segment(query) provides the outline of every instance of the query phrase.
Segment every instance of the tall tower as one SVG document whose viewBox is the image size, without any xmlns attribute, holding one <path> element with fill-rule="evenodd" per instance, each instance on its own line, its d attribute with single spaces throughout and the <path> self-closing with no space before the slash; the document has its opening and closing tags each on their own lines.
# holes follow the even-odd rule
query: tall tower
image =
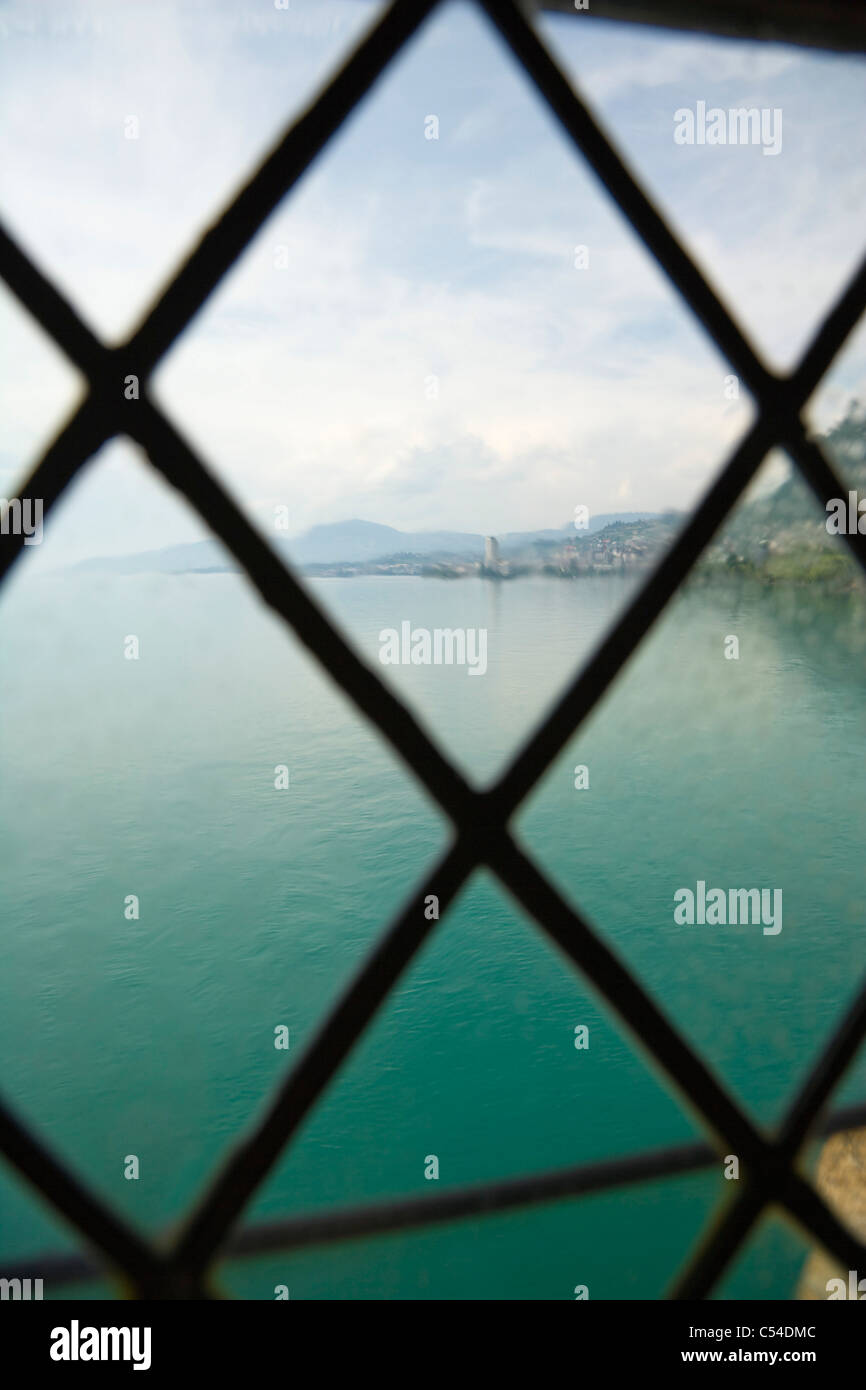
<svg viewBox="0 0 866 1390">
<path fill-rule="evenodd" d="M 500 561 L 498 540 L 492 536 L 485 537 L 484 558 L 483 565 L 485 569 L 496 571 L 499 567 Z"/>
</svg>

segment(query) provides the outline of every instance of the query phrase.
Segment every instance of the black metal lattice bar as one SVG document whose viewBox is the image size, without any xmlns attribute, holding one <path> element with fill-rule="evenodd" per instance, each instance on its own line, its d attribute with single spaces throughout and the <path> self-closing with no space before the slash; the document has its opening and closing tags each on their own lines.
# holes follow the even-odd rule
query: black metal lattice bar
<svg viewBox="0 0 866 1390">
<path fill-rule="evenodd" d="M 453 822 L 457 838 L 398 914 L 274 1097 L 263 1120 L 225 1163 L 169 1252 L 143 1244 L 0 1105 L 0 1150 L 145 1297 L 208 1296 L 208 1268 L 222 1254 L 347 1238 L 555 1199 L 703 1167 L 731 1146 L 744 1158 L 746 1182 L 679 1282 L 677 1297 L 708 1293 L 768 1203 L 778 1203 L 841 1260 L 862 1259 L 866 1252 L 793 1167 L 803 1143 L 866 1031 L 866 987 L 803 1085 L 776 1140 L 762 1136 L 634 977 L 524 853 L 507 829 L 513 813 L 639 645 L 775 443 L 788 451 L 822 502 L 842 487 L 819 447 L 806 434 L 799 414 L 866 306 L 866 264 L 858 271 L 792 374 L 780 378 L 769 371 L 614 149 L 513 0 L 479 1 L 558 119 L 674 285 L 756 397 L 758 417 L 685 527 L 608 636 L 495 786 L 483 792 L 469 786 L 410 713 L 337 631 L 288 566 L 283 565 L 149 395 L 146 379 L 274 209 L 432 10 L 437 0 L 396 0 L 305 114 L 297 120 L 181 267 L 139 328 L 118 348 L 105 347 L 7 234 L 0 232 L 0 271 L 15 294 L 89 381 L 88 395 L 46 451 L 25 487 L 49 510 L 78 471 L 114 434 L 129 434 L 234 555 L 264 600 L 288 623 L 333 679 L 383 735 Z M 478 866 L 485 864 L 593 984 L 711 1129 L 717 1148 L 702 1144 L 442 1194 L 437 1198 L 376 1205 L 231 1233 L 247 1202 L 434 926 L 423 917 L 423 898 L 435 891 L 443 912 Z M 0 552 L 0 580 L 21 551 L 22 537 L 8 536 Z M 140 401 L 123 401 L 120 383 L 132 371 L 142 382 Z M 46 1257 L 60 1277 L 75 1278 L 75 1257 Z M 860 565 L 866 568 L 866 541 L 846 537 Z"/>
<path fill-rule="evenodd" d="M 251 1224 L 229 1236 L 222 1251 L 221 1259 L 261 1256 L 269 1252 L 288 1252 L 402 1231 L 450 1223 L 463 1219 L 608 1192 L 614 1189 L 704 1171 L 717 1164 L 718 1154 L 713 1145 L 700 1141 L 558 1170 L 449 1190 L 435 1196 L 402 1198 Z M 0 1277 L 42 1278 L 47 1287 L 100 1277 L 100 1265 L 78 1253 L 58 1256 L 49 1253 L 0 1267 Z M 866 1124 L 866 1104 L 842 1108 L 816 1128 L 813 1138 L 824 1138 Z"/>
<path fill-rule="evenodd" d="M 769 3 L 756 3 L 752 0 L 644 0 L 591 0 L 591 14 L 598 18 L 622 20 L 676 29 L 756 41 L 780 41 L 840 51 L 866 52 L 866 11 L 861 0 L 773 0 Z M 575 0 L 538 0 L 538 10 L 566 13 L 573 18 L 577 6 Z"/>
</svg>

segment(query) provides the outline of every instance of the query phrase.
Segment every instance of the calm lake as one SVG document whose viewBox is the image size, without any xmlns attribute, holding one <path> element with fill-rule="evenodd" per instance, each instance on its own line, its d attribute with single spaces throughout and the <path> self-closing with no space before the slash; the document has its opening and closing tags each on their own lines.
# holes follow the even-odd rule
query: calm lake
<svg viewBox="0 0 866 1390">
<path fill-rule="evenodd" d="M 3 966 L 0 978 L 0 1092 L 95 1189 L 149 1234 L 173 1225 L 315 1031 L 316 1024 L 449 838 L 448 824 L 390 750 L 236 574 L 29 576 L 24 562 L 5 589 L 0 611 L 0 824 L 3 850 Z M 862 862 L 866 831 L 866 668 L 850 601 L 704 586 L 678 598 L 585 726 L 554 763 L 516 819 L 517 836 L 631 968 L 761 1126 L 776 1125 L 858 985 L 863 968 Z M 477 875 L 439 925 L 247 1211 L 246 1220 L 438 1190 L 688 1141 L 704 1134 L 700 1122 L 617 1019 L 490 876 Z M 732 1184 L 714 1172 L 410 1234 L 222 1265 L 219 1278 L 236 1297 L 268 1299 L 285 1283 L 292 1299 L 570 1299 L 581 1283 L 593 1298 L 658 1298 Z M 393 577 L 314 581 L 312 591 L 476 783 L 494 778 L 622 606 L 628 584 L 619 578 L 442 581 Z M 719 1297 L 790 1297 L 807 1247 L 799 1233 L 769 1217 L 717 1292 Z M 476 679 L 462 666 L 381 666 L 378 633 L 408 620 L 415 627 L 485 629 L 488 669 Z M 674 922 L 674 892 L 702 881 L 709 887 L 781 889 L 783 930 L 768 936 L 759 925 L 685 926 Z M 4 1167 L 0 1173 L 0 1259 L 75 1247 L 74 1237 Z M 834 1101 L 863 1099 L 866 1064 L 861 1058 Z M 65 1297 L 102 1296 L 95 1284 L 57 1291 Z M 426 1156 L 439 1157 L 439 1182 L 424 1179 Z M 139 1180 L 123 1177 L 127 1155 L 139 1157 Z M 139 637 L 139 660 L 123 658 L 128 635 Z M 278 1026 L 289 1028 L 289 1052 L 274 1048 Z M 277 766 L 289 768 L 288 790 L 274 788 Z M 588 1027 L 589 1048 L 574 1048 L 577 1026 Z M 587 767 L 589 787 L 575 789 L 576 766 Z M 729 636 L 738 637 L 739 659 L 725 659 Z"/>
</svg>

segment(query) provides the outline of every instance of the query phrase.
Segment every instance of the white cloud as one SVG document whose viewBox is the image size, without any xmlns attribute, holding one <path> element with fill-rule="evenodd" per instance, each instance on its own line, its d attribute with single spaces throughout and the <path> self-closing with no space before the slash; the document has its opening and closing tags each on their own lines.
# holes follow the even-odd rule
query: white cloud
<svg viewBox="0 0 866 1390">
<path fill-rule="evenodd" d="M 446 7 L 260 234 L 160 369 L 155 391 L 249 509 L 288 502 L 294 530 L 356 514 L 400 526 L 496 531 L 562 524 L 579 501 L 598 511 L 684 507 L 695 501 L 748 421 L 747 400 L 733 408 L 723 397 L 724 364 L 637 239 L 507 62 L 487 26 L 460 8 Z M 348 23 L 362 24 L 370 11 L 350 0 L 340 6 L 296 7 L 292 44 L 279 48 L 276 33 L 239 32 L 225 7 L 147 7 L 93 49 L 41 42 L 5 73 L 0 115 L 9 115 L 0 201 L 14 226 L 102 333 L 123 333 L 322 72 L 345 50 Z M 762 343 L 783 357 L 798 348 L 850 268 L 851 248 L 859 245 L 862 174 L 834 175 L 839 204 L 822 220 L 811 217 L 827 153 L 814 130 L 797 130 L 796 98 L 812 59 L 770 48 L 749 59 L 725 45 L 655 37 L 639 56 L 630 37 L 619 52 L 617 25 L 587 47 L 587 86 L 636 137 L 641 176 L 665 185 L 677 219 L 735 307 L 745 307 Z M 769 185 L 760 150 L 727 151 L 741 162 L 710 161 L 719 151 L 676 151 L 666 129 L 641 106 L 642 94 L 683 83 L 790 83 L 791 157 Z M 118 444 L 107 450 L 55 527 L 59 555 L 142 549 L 195 536 L 199 530 Z M 0 468 L 44 441 L 78 388 L 1 299 L 7 325 L 3 388 L 12 425 Z M 863 103 L 848 116 L 826 114 L 820 133 L 857 134 Z M 142 139 L 125 143 L 121 120 L 135 108 L 142 112 Z M 443 116 L 440 141 L 423 140 L 423 118 L 432 109 Z M 573 267 L 575 244 L 589 246 L 589 269 Z M 275 266 L 276 248 L 286 247 L 286 270 Z"/>
</svg>

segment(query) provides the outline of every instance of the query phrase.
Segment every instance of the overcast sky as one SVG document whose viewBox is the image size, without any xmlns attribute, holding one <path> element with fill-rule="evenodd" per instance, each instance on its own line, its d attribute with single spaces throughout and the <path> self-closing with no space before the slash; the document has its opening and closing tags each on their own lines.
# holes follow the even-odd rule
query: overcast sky
<svg viewBox="0 0 866 1390">
<path fill-rule="evenodd" d="M 155 394 L 251 513 L 268 526 L 275 504 L 288 505 L 291 531 L 356 516 L 408 529 L 450 528 L 491 533 L 565 524 L 579 503 L 595 511 L 682 508 L 694 503 L 749 419 L 749 402 L 725 399 L 726 365 L 564 136 L 479 10 L 455 2 L 442 6 L 263 230 L 156 373 Z M 0 215 L 98 333 L 116 342 L 134 326 L 186 250 L 370 22 L 379 7 L 360 0 L 291 0 L 289 10 L 231 0 L 39 4 L 0 1 Z M 861 60 L 781 46 L 754 46 L 609 23 L 582 14 L 541 20 L 541 29 L 634 170 L 773 365 L 791 366 L 864 250 L 866 88 Z M 122 441 L 105 448 L 46 528 L 45 561 L 140 550 L 202 537 L 205 529 Z M 0 288 L 1 496 L 12 496 L 80 392 L 80 381 L 4 288 Z M 701 102 L 721 108 L 756 106 L 782 110 L 781 151 L 767 156 L 761 146 L 676 144 L 674 112 Z M 821 396 L 815 422 L 829 424 L 853 394 L 866 395 L 866 334 L 860 332 Z M 425 138 L 429 115 L 438 118 L 438 140 Z M 578 244 L 588 250 L 587 268 L 574 267 Z"/>
</svg>

